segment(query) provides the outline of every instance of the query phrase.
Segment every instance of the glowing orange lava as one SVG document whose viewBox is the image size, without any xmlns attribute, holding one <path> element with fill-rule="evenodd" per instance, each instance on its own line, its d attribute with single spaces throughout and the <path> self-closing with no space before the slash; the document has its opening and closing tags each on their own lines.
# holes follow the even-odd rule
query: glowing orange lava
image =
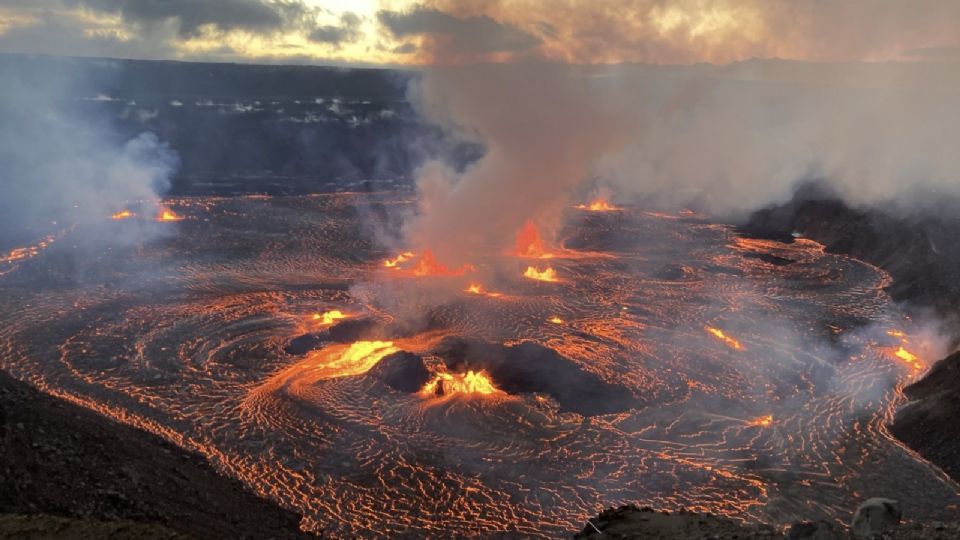
<svg viewBox="0 0 960 540">
<path fill-rule="evenodd" d="M 754 419 L 748 422 L 751 426 L 769 427 L 773 421 L 773 415 L 766 415 Z"/>
<path fill-rule="evenodd" d="M 411 270 L 413 275 L 418 276 L 452 276 L 461 275 L 474 269 L 472 265 L 465 265 L 456 269 L 451 269 L 447 266 L 437 261 L 432 252 L 428 250 L 424 250 L 416 265 Z"/>
<path fill-rule="evenodd" d="M 384 266 L 388 268 L 399 268 L 399 265 L 415 257 L 417 255 L 410 251 L 401 253 L 396 257 L 392 259 L 384 260 Z"/>
<path fill-rule="evenodd" d="M 444 371 L 437 372 L 432 379 L 428 381 L 420 391 L 421 395 L 425 397 L 438 396 L 465 395 L 488 395 L 504 393 L 496 387 L 486 372 L 470 370 L 464 373 L 455 374 Z"/>
<path fill-rule="evenodd" d="M 128 210 L 123 210 L 112 215 L 111 214 L 111 219 L 116 220 L 121 220 L 134 217 L 135 215 L 134 213 Z"/>
<path fill-rule="evenodd" d="M 597 198 L 588 205 L 584 204 L 577 205 L 575 208 L 582 210 L 597 212 L 603 212 L 620 210 L 620 208 L 612 205 L 602 198 Z"/>
<path fill-rule="evenodd" d="M 912 353 L 906 349 L 901 345 L 893 354 L 898 358 L 902 360 L 908 364 L 916 370 L 919 370 L 923 368 L 923 366 L 919 360 L 918 356 Z"/>
<path fill-rule="evenodd" d="M 334 322 L 348 317 L 341 310 L 331 310 L 323 313 L 314 313 L 311 318 L 311 320 L 318 324 L 326 326 L 334 323 Z"/>
<path fill-rule="evenodd" d="M 548 319 L 548 322 L 559 325 L 564 323 L 563 319 L 562 319 L 558 316 L 552 316 L 552 317 Z"/>
<path fill-rule="evenodd" d="M 158 215 L 156 219 L 158 221 L 168 222 L 169 221 L 179 221 L 185 219 L 171 210 L 164 207 Z"/>
<path fill-rule="evenodd" d="M 537 258 L 546 259 L 554 256 L 546 249 L 537 229 L 534 223 L 528 220 L 522 228 L 517 232 L 515 244 L 515 255 L 522 257 Z"/>
<path fill-rule="evenodd" d="M 471 282 L 465 290 L 463 291 L 471 294 L 482 295 L 495 298 L 502 296 L 503 293 L 486 291 L 483 285 L 477 283 Z"/>
<path fill-rule="evenodd" d="M 705 329 L 716 338 L 730 347 L 736 350 L 743 350 L 743 346 L 740 342 L 735 339 L 728 336 L 721 330 L 716 328 L 707 326 Z"/>
<path fill-rule="evenodd" d="M 549 282 L 556 282 L 560 281 L 554 269 L 548 266 L 543 272 L 532 266 L 528 266 L 523 275 L 527 278 L 530 279 Z"/>
<path fill-rule="evenodd" d="M 375 366 L 384 357 L 400 350 L 390 341 L 359 341 L 346 345 L 336 345 L 320 350 L 317 358 L 310 358 L 316 361 L 312 367 L 322 370 L 325 374 L 324 378 L 331 378 L 360 375 L 365 373 Z"/>
</svg>

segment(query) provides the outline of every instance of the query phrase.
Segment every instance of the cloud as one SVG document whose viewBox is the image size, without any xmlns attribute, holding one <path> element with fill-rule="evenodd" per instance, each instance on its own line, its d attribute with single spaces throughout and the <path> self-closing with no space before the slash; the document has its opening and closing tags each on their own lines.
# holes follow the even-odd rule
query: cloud
<svg viewBox="0 0 960 540">
<path fill-rule="evenodd" d="M 178 32 L 183 38 L 198 35 L 202 27 L 211 27 L 221 31 L 242 30 L 260 33 L 269 33 L 282 28 L 287 17 L 298 15 L 306 9 L 301 3 L 279 3 L 260 0 L 70 0 L 68 1 L 93 10 L 109 13 L 119 13 L 127 23 L 149 26 L 175 21 L 178 25 Z"/>
<path fill-rule="evenodd" d="M 442 47 L 444 54 L 463 55 L 481 55 L 500 52 L 518 52 L 530 49 L 540 44 L 540 38 L 515 26 L 497 21 L 486 15 L 463 17 L 457 17 L 440 10 L 417 6 L 413 10 L 405 12 L 383 11 L 378 12 L 377 17 L 381 24 L 396 38 L 419 36 L 435 41 L 437 53 Z"/>
<path fill-rule="evenodd" d="M 98 29 L 92 32 L 76 19 L 72 13 L 64 13 L 50 10 L 28 24 L 11 28 L 0 35 L 0 50 L 15 53 L 88 56 L 138 58 L 167 58 L 175 55 L 175 50 L 168 36 L 160 32 L 136 36 L 129 38 L 109 29 Z"/>
<path fill-rule="evenodd" d="M 460 18 L 492 18 L 501 23 L 536 34 L 542 40 L 534 52 L 539 58 L 570 63 L 695 63 L 699 62 L 726 63 L 754 58 L 783 58 L 812 61 L 885 60 L 900 59 L 903 51 L 912 48 L 960 45 L 960 3 L 950 0 L 840 0 L 825 2 L 797 2 L 793 0 L 621 0 L 615 2 L 484 0 L 429 0 L 429 9 Z"/>
<path fill-rule="evenodd" d="M 360 26 L 362 22 L 362 18 L 351 12 L 346 12 L 340 16 L 340 26 L 330 25 L 320 26 L 311 31 L 308 36 L 311 41 L 338 46 L 344 43 L 353 42 L 357 40 L 361 35 Z"/>
<path fill-rule="evenodd" d="M 416 45 L 412 43 L 405 43 L 392 49 L 392 52 L 396 54 L 403 54 L 403 55 L 415 53 L 418 49 Z"/>
</svg>

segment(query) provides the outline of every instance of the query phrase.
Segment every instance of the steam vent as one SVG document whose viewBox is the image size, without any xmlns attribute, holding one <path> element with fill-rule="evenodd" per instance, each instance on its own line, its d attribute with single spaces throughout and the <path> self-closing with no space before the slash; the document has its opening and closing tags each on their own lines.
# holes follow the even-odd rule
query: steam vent
<svg viewBox="0 0 960 540">
<path fill-rule="evenodd" d="M 243 538 L 553 538 L 891 540 L 960 538 L 960 151 L 960 2 L 941 0 L 915 2 L 687 0 L 520 2 L 253 0 L 186 2 L 44 0 L 0 5 L 0 538 L 228 539 Z"/>
</svg>

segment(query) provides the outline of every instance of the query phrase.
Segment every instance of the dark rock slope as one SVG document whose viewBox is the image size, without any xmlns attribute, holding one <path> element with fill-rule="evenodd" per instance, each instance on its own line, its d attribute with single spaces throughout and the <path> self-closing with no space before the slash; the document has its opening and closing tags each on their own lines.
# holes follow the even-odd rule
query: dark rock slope
<svg viewBox="0 0 960 540">
<path fill-rule="evenodd" d="M 58 400 L 0 372 L 0 516 L 0 538 L 231 538 L 299 538 L 298 517 L 246 491 L 240 482 L 219 476 L 203 458 L 172 445 L 148 433 L 113 422 L 92 411 Z"/>
<path fill-rule="evenodd" d="M 850 206 L 815 184 L 802 187 L 790 202 L 754 212 L 740 228 L 743 234 L 792 242 L 793 234 L 798 233 L 823 244 L 828 252 L 849 255 L 877 266 L 888 272 L 894 280 L 888 290 L 892 298 L 918 308 L 931 308 L 950 323 L 953 330 L 960 330 L 960 258 L 960 218 L 944 216 L 945 212 L 932 211 L 907 214 L 871 208 L 856 208 Z"/>
<path fill-rule="evenodd" d="M 749 525 L 714 515 L 681 510 L 677 512 L 662 512 L 630 505 L 606 510 L 590 520 L 574 538 L 597 540 L 627 539 L 636 540 L 850 540 L 854 538 L 848 528 L 838 523 L 815 522 L 795 523 L 784 532 L 767 525 Z M 904 523 L 873 534 L 861 540 L 955 540 L 960 537 L 960 523 Z"/>
<path fill-rule="evenodd" d="M 930 461 L 936 464 L 954 479 L 960 480 L 960 353 L 954 353 L 936 364 L 925 377 L 904 389 L 905 393 L 912 401 L 898 412 L 891 428 L 891 432 Z"/>
</svg>

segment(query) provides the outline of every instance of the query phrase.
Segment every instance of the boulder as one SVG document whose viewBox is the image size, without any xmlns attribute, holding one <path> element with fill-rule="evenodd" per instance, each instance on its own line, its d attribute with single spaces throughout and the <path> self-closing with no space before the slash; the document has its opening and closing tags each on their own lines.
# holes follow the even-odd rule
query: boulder
<svg viewBox="0 0 960 540">
<path fill-rule="evenodd" d="M 901 521 L 902 513 L 898 502 L 891 499 L 875 497 L 867 500 L 861 504 L 855 512 L 851 526 L 851 531 L 856 538 L 867 538 L 875 534 L 898 525 Z"/>
</svg>

